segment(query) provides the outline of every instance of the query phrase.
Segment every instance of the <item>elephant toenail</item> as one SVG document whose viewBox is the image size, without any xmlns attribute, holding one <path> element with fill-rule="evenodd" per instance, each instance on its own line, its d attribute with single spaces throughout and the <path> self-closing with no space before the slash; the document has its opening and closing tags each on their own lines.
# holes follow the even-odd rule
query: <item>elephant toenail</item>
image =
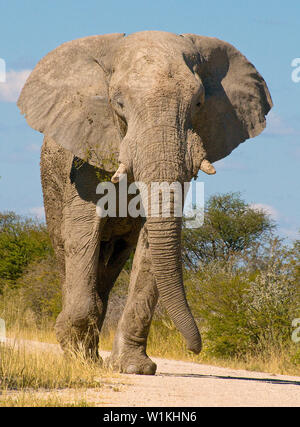
<svg viewBox="0 0 300 427">
<path fill-rule="evenodd" d="M 144 375 L 154 375 L 156 371 L 156 365 L 154 364 L 152 365 L 148 365 L 144 367 Z"/>
<path fill-rule="evenodd" d="M 138 368 L 136 368 L 138 367 L 134 365 L 130 365 L 126 368 L 125 373 L 130 374 L 138 374 L 139 372 Z"/>
</svg>

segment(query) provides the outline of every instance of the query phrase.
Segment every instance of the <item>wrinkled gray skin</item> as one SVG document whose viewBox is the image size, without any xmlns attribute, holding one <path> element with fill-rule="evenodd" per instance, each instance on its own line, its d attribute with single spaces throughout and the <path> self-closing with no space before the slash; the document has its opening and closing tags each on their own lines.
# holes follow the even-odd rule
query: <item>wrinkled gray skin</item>
<svg viewBox="0 0 300 427">
<path fill-rule="evenodd" d="M 153 313 L 159 296 L 176 326 L 186 339 L 188 349 L 198 354 L 201 349 L 201 337 L 187 303 L 183 286 L 180 242 L 181 218 L 153 218 L 149 216 L 146 221 L 130 218 L 98 218 L 95 206 L 99 198 L 96 193 L 99 176 L 111 178 L 120 163 L 133 180 L 146 182 L 186 182 L 195 177 L 200 169 L 212 173 L 211 163 L 225 157 L 242 142 L 259 134 L 265 128 L 265 116 L 273 105 L 265 82 L 253 65 L 232 46 L 218 39 L 192 35 L 181 36 L 169 33 L 148 31 L 130 35 L 116 34 L 89 37 L 64 44 L 42 59 L 25 84 L 18 103 L 30 126 L 45 134 L 41 160 L 41 172 L 47 223 L 64 279 L 63 292 L 63 308 L 57 319 L 56 328 L 57 337 L 64 350 L 82 348 L 88 357 L 97 358 L 99 334 L 105 315 L 110 290 L 133 249 L 137 245 L 126 306 L 119 323 L 109 364 L 122 372 L 154 375 L 157 366 L 146 356 L 146 342 Z"/>
</svg>

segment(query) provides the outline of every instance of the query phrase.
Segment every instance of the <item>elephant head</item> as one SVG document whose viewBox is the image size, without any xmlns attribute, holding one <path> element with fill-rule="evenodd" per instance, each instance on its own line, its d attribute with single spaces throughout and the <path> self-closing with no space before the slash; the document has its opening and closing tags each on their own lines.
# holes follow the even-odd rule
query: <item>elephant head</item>
<svg viewBox="0 0 300 427">
<path fill-rule="evenodd" d="M 265 117 L 273 105 L 265 82 L 252 64 L 233 46 L 218 39 L 190 34 L 178 35 L 162 32 L 148 31 L 130 35 L 116 34 L 88 37 L 63 44 L 41 60 L 28 79 L 19 98 L 18 105 L 30 125 L 79 157 L 93 165 L 114 173 L 113 182 L 117 182 L 121 173 L 128 172 L 136 181 L 151 182 L 179 182 L 190 181 L 201 170 L 209 174 L 215 173 L 212 163 L 227 156 L 242 142 L 261 133 L 265 126 Z M 173 215 L 166 218 L 148 217 L 146 225 L 154 275 L 160 295 L 172 319 L 187 341 L 188 348 L 198 354 L 201 348 L 201 338 L 187 303 L 183 285 L 180 242 L 181 232 L 181 220 Z"/>
</svg>

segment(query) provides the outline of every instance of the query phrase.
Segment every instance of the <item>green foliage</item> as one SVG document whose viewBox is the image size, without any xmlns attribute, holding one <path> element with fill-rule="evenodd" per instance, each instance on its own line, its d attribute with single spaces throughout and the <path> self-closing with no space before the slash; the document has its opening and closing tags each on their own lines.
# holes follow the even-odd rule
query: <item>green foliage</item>
<svg viewBox="0 0 300 427">
<path fill-rule="evenodd" d="M 295 278 L 295 280 L 298 284 L 298 290 L 300 293 L 300 240 L 296 240 L 293 245 L 293 246 L 287 253 L 288 261 L 291 268 L 291 273 Z M 299 310 L 300 312 L 300 308 L 299 306 Z"/>
<path fill-rule="evenodd" d="M 54 257 L 49 256 L 41 261 L 34 261 L 26 270 L 26 271 L 17 283 L 19 291 L 22 296 L 26 307 L 28 307 L 34 314 L 38 321 L 45 317 L 54 320 L 60 312 L 62 307 L 61 298 L 61 281 L 59 273 L 57 270 L 56 262 Z"/>
<path fill-rule="evenodd" d="M 10 283 L 11 287 L 15 285 L 16 281 L 22 274 L 26 266 L 33 261 L 44 258 L 48 254 L 52 254 L 52 249 L 45 225 L 39 223 L 31 219 L 24 219 L 12 212 L 0 213 L 0 293 L 5 283 Z"/>
<path fill-rule="evenodd" d="M 281 263 L 280 259 L 269 264 L 266 270 L 251 272 L 237 267 L 238 262 L 232 262 L 225 265 L 218 262 L 207 265 L 196 273 L 189 273 L 187 281 L 188 298 L 201 325 L 204 333 L 207 350 L 211 355 L 219 357 L 239 357 L 260 352 L 265 354 L 279 346 L 290 345 L 291 341 L 291 320 L 296 317 L 299 304 L 299 296 L 296 282 L 289 272 L 289 266 Z"/>
<path fill-rule="evenodd" d="M 295 242 L 292 248 L 285 247 L 280 239 L 273 235 L 274 225 L 267 214 L 253 209 L 243 201 L 237 193 L 212 196 L 206 203 L 204 225 L 198 229 L 190 229 L 184 226 L 182 242 L 185 271 L 186 287 L 190 304 L 203 332 L 207 353 L 219 357 L 239 357 L 259 352 L 265 354 L 272 349 L 291 344 L 291 323 L 293 318 L 300 316 L 300 287 L 299 272 L 300 260 L 299 241 Z"/>
<path fill-rule="evenodd" d="M 183 259 L 186 267 L 196 270 L 199 262 L 206 263 L 217 260 L 221 260 L 227 262 L 234 254 L 245 252 L 256 242 L 262 240 L 264 236 L 271 232 L 274 227 L 273 223 L 265 212 L 254 210 L 241 199 L 239 193 L 228 193 L 228 194 L 212 196 L 207 202 L 204 214 L 204 222 L 203 226 L 197 229 L 191 229 L 184 226 L 182 235 Z"/>
</svg>

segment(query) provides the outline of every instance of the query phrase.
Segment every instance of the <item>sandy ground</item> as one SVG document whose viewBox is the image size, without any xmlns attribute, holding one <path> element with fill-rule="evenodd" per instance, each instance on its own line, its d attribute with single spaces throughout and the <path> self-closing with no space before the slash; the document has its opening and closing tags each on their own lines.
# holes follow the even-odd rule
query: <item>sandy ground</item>
<svg viewBox="0 0 300 427">
<path fill-rule="evenodd" d="M 84 399 L 88 402 L 93 402 L 96 406 L 115 407 L 193 407 L 208 406 L 212 407 L 229 406 L 233 407 L 246 406 L 300 406 L 300 377 L 277 375 L 258 372 L 251 372 L 244 370 L 237 370 L 187 362 L 153 358 L 158 367 L 156 376 L 121 375 L 104 385 L 100 393 L 90 389 L 83 392 L 68 390 L 57 390 L 58 394 L 70 401 L 70 398 Z M 60 352 L 59 346 L 54 344 L 39 343 L 31 341 L 22 341 L 20 345 L 25 345 L 29 350 L 38 348 L 42 351 L 49 351 Z M 108 356 L 109 352 L 100 352 L 103 358 Z"/>
</svg>

